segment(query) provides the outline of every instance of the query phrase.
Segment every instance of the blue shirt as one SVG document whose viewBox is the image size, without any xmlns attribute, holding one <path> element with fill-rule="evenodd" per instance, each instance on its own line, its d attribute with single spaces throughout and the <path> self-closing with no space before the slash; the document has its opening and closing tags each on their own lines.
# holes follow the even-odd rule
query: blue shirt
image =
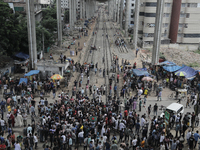
<svg viewBox="0 0 200 150">
<path fill-rule="evenodd" d="M 197 133 L 195 133 L 194 136 L 195 141 L 198 141 L 198 138 L 200 138 L 200 135 Z"/>
</svg>

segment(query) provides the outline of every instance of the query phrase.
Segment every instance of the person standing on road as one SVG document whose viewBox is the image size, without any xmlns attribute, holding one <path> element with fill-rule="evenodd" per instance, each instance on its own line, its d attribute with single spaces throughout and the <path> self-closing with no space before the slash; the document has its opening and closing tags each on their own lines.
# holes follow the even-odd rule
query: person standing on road
<svg viewBox="0 0 200 150">
<path fill-rule="evenodd" d="M 162 98 L 162 91 L 160 91 L 157 98 L 157 100 L 158 102 L 160 98 L 160 102 L 162 100 L 161 96 Z"/>
<path fill-rule="evenodd" d="M 198 141 L 199 138 L 200 140 L 200 136 L 197 130 L 196 133 L 194 135 L 195 143 L 194 147 L 195 149 Z"/>
<path fill-rule="evenodd" d="M 156 102 L 155 104 L 154 107 L 154 115 L 158 116 L 157 115 L 158 107 Z"/>
</svg>

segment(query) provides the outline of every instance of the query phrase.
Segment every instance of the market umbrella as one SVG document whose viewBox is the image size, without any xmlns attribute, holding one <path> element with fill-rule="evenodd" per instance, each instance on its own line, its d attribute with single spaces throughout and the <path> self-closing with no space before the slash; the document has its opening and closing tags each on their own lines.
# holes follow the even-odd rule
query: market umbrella
<svg viewBox="0 0 200 150">
<path fill-rule="evenodd" d="M 142 81 L 152 81 L 154 80 L 150 77 L 144 77 L 143 76 Z"/>
<path fill-rule="evenodd" d="M 57 74 L 56 74 L 52 76 L 51 75 L 51 79 L 55 80 L 59 80 L 63 78 L 61 75 Z"/>
<path fill-rule="evenodd" d="M 183 71 L 179 71 L 174 74 L 177 76 L 186 76 L 187 74 L 187 73 Z"/>
</svg>

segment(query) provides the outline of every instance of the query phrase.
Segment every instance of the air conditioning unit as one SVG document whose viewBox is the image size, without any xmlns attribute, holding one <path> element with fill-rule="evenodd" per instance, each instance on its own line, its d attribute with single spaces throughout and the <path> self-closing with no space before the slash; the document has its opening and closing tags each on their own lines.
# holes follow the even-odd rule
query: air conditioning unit
<svg viewBox="0 0 200 150">
<path fill-rule="evenodd" d="M 167 33 L 167 31 L 169 30 L 165 29 L 165 33 Z"/>
<path fill-rule="evenodd" d="M 178 32 L 182 32 L 181 28 L 180 30 L 179 28 Z"/>
</svg>

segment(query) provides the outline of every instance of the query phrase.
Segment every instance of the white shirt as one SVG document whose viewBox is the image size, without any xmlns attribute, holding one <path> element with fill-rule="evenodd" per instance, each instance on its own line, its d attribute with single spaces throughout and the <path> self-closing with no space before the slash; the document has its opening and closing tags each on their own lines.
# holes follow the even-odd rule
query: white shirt
<svg viewBox="0 0 200 150">
<path fill-rule="evenodd" d="M 145 122 L 146 122 L 144 118 L 141 118 L 141 126 L 144 126 Z"/>
<path fill-rule="evenodd" d="M 186 136 L 186 139 L 189 139 L 191 136 L 191 132 L 188 132 Z"/>
<path fill-rule="evenodd" d="M 106 143 L 107 137 L 108 136 L 103 136 L 103 142 Z"/>
<path fill-rule="evenodd" d="M 79 132 L 78 137 L 83 137 L 84 136 L 84 132 L 82 131 L 83 132 Z"/>
<path fill-rule="evenodd" d="M 160 137 L 160 143 L 163 142 L 163 141 L 165 137 L 166 136 L 162 135 Z"/>
<path fill-rule="evenodd" d="M 37 143 L 38 141 L 38 140 L 37 136 L 34 136 L 34 142 Z"/>
<path fill-rule="evenodd" d="M 5 89 L 7 89 L 8 84 L 7 86 L 5 83 L 4 88 Z"/>
<path fill-rule="evenodd" d="M 124 125 L 125 124 L 121 122 L 119 125 L 119 130 L 121 130 L 127 127 Z"/>
<path fill-rule="evenodd" d="M 133 139 L 132 142 L 133 146 L 136 146 L 137 140 L 138 139 Z"/>
<path fill-rule="evenodd" d="M 15 150 L 21 150 L 21 148 L 19 143 L 15 143 L 14 146 L 15 144 Z"/>
<path fill-rule="evenodd" d="M 1 126 L 5 126 L 5 121 L 3 120 L 1 120 Z"/>
</svg>

